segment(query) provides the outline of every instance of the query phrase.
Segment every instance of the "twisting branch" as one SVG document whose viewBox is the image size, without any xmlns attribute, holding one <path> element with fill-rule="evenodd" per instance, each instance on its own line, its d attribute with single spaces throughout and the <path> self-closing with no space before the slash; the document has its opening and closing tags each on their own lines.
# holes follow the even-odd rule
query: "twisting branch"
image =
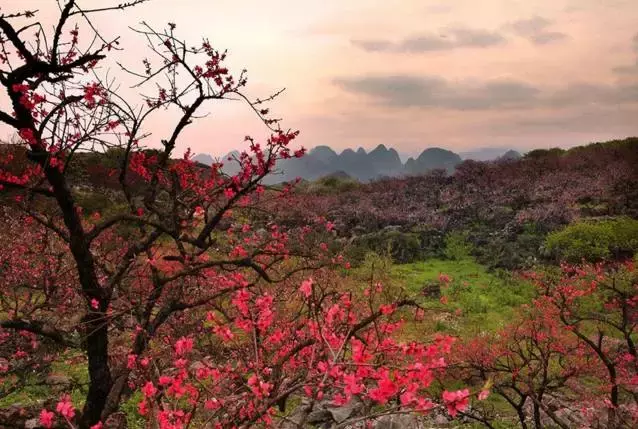
<svg viewBox="0 0 638 429">
<path fill-rule="evenodd" d="M 61 345 L 68 347 L 77 348 L 78 344 L 68 339 L 70 335 L 68 333 L 60 331 L 51 326 L 47 325 L 42 322 L 36 321 L 14 320 L 9 320 L 5 321 L 0 321 L 0 328 L 30 332 L 50 339 Z"/>
</svg>

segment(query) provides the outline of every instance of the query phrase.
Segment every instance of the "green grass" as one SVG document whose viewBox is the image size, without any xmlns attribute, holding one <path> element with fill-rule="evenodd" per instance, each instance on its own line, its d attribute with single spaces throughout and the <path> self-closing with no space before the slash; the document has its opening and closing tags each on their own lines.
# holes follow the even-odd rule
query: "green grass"
<svg viewBox="0 0 638 429">
<path fill-rule="evenodd" d="M 73 385 L 73 387 L 70 391 L 64 390 L 64 393 L 69 393 L 73 404 L 76 409 L 80 409 L 83 407 L 88 387 L 88 368 L 81 355 L 72 355 L 68 354 L 62 356 L 51 364 L 50 375 L 58 375 L 68 377 Z M 47 386 L 42 380 L 34 376 L 29 379 L 24 387 L 0 399 L 0 408 L 4 408 L 12 405 L 19 404 L 26 406 L 38 404 L 48 399 L 57 399 L 62 393 L 61 387 Z"/>
<path fill-rule="evenodd" d="M 144 417 L 139 414 L 138 409 L 138 404 L 142 401 L 143 397 L 142 393 L 139 391 L 135 391 L 131 397 L 126 400 L 121 404 L 120 408 L 126 415 L 128 428 L 133 429 L 143 429 L 145 426 L 145 421 Z"/>
<path fill-rule="evenodd" d="M 48 387 L 39 385 L 29 385 L 0 399 L 0 408 L 4 409 L 19 404 L 22 406 L 28 406 L 38 404 L 50 396 L 50 390 Z"/>
<path fill-rule="evenodd" d="M 516 313 L 518 306 L 530 302 L 534 295 L 534 290 L 532 285 L 506 272 L 494 273 L 488 272 L 486 268 L 470 258 L 455 261 L 435 259 L 421 262 L 392 266 L 391 271 L 391 278 L 401 284 L 409 294 L 419 295 L 426 284 L 438 283 L 440 274 L 447 274 L 451 279 L 450 285 L 442 290 L 442 295 L 448 299 L 447 305 L 436 300 L 423 297 L 422 301 L 425 306 L 446 316 L 435 318 L 434 330 L 465 336 L 474 335 L 482 331 L 493 331 L 503 327 Z"/>
<path fill-rule="evenodd" d="M 59 375 L 63 375 L 70 378 L 74 383 L 73 389 L 69 392 L 65 390 L 64 393 L 70 393 L 72 402 L 74 406 L 77 410 L 81 410 L 84 404 L 87 391 L 88 381 L 88 369 L 86 363 L 80 360 L 81 356 L 73 356 L 67 355 L 52 363 L 51 368 L 51 374 Z M 63 393 L 58 389 L 43 385 L 33 378 L 27 386 L 0 399 L 0 408 L 5 408 L 17 404 L 24 406 L 40 405 L 43 401 L 50 399 L 56 399 Z M 139 415 L 137 407 L 142 398 L 142 394 L 138 391 L 122 403 L 121 410 L 126 412 L 128 427 L 132 429 L 140 429 L 144 428 L 144 418 Z"/>
</svg>

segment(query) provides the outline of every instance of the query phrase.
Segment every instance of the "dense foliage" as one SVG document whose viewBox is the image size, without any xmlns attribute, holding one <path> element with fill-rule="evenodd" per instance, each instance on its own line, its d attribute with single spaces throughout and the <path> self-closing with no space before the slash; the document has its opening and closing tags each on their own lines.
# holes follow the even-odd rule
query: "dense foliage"
<svg viewBox="0 0 638 429">
<path fill-rule="evenodd" d="M 631 257 L 638 252 L 638 221 L 630 218 L 619 218 L 596 221 L 583 221 L 572 224 L 561 230 L 550 234 L 547 238 L 546 246 L 549 253 L 559 261 L 565 261 L 576 263 L 583 261 L 596 262 L 614 260 Z"/>
</svg>

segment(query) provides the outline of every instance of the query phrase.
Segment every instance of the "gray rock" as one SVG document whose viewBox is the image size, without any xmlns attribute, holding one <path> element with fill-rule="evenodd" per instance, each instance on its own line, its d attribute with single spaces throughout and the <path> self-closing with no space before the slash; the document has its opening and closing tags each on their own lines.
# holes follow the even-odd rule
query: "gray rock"
<svg viewBox="0 0 638 429">
<path fill-rule="evenodd" d="M 449 422 L 448 418 L 445 415 L 441 414 L 436 414 L 438 415 L 433 416 L 432 420 L 433 424 L 434 424 L 438 426 L 443 425 L 447 425 Z"/>
<path fill-rule="evenodd" d="M 383 228 L 383 231 L 388 232 L 400 231 L 402 227 L 399 225 L 388 225 Z"/>
<path fill-rule="evenodd" d="M 390 415 L 379 418 L 375 424 L 374 429 L 420 429 L 422 426 L 417 416 L 415 415 Z"/>
<path fill-rule="evenodd" d="M 328 410 L 319 408 L 314 410 L 309 413 L 306 421 L 311 424 L 317 424 L 325 422 L 328 422 L 332 420 L 332 413 Z"/>
<path fill-rule="evenodd" d="M 39 420 L 38 418 L 33 418 L 25 421 L 24 426 L 25 429 L 36 429 L 40 427 Z"/>
<path fill-rule="evenodd" d="M 50 386 L 63 387 L 67 387 L 71 385 L 72 384 L 72 380 L 71 378 L 64 375 L 58 374 L 51 374 L 46 377 L 45 382 L 46 384 Z"/>
<path fill-rule="evenodd" d="M 439 299 L 441 296 L 441 288 L 439 283 L 437 282 L 431 282 L 426 284 L 425 284 L 422 289 L 422 294 L 426 297 L 435 299 Z"/>
<path fill-rule="evenodd" d="M 126 414 L 122 412 L 116 412 L 108 417 L 104 425 L 104 429 L 128 429 Z"/>
<path fill-rule="evenodd" d="M 331 408 L 329 410 L 333 418 L 337 423 L 341 423 L 352 416 L 356 414 L 361 409 L 362 405 L 359 401 L 353 399 L 347 404 L 341 407 Z"/>
</svg>

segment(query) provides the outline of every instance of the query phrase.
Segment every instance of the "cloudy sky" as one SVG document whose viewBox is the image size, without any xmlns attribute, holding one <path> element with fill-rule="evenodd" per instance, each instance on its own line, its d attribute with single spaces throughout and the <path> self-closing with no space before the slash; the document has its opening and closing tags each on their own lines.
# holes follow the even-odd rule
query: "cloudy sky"
<svg viewBox="0 0 638 429">
<path fill-rule="evenodd" d="M 249 69 L 248 95 L 265 96 L 285 86 L 286 92 L 271 106 L 276 115 L 285 118 L 284 126 L 301 130 L 300 141 L 306 148 L 325 143 L 336 149 L 361 146 L 369 150 L 382 142 L 410 155 L 432 145 L 460 151 L 489 146 L 522 148 L 566 146 L 638 134 L 638 0 L 379 0 L 155 0 L 123 13 L 111 13 L 96 22 L 106 34 L 120 34 L 125 51 L 116 59 L 137 66 L 144 54 L 144 41 L 126 28 L 143 20 L 158 28 L 175 21 L 180 37 L 196 44 L 204 35 L 219 49 L 228 48 L 230 69 Z M 240 146 L 244 134 L 261 137 L 267 134 L 244 104 L 229 102 L 209 108 L 211 114 L 189 130 L 184 148 L 220 155 Z M 42 20 L 49 23 L 58 10 L 54 0 L 3 0 L 4 10 L 36 8 Z M 160 141 L 169 117 L 156 124 L 153 139 Z M 118 1 L 80 0 L 79 4 L 86 7 Z"/>
</svg>

